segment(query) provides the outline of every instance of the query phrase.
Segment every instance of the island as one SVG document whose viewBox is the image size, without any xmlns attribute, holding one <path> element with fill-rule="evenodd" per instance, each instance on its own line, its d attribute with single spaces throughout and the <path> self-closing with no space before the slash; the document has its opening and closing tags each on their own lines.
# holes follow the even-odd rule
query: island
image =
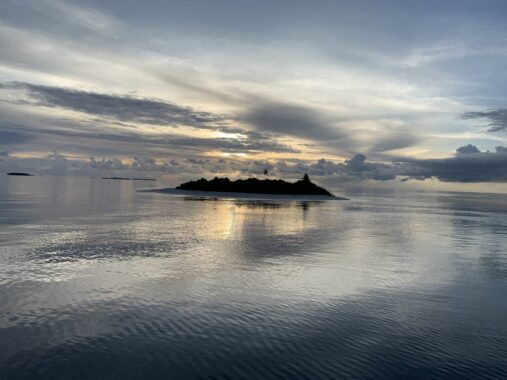
<svg viewBox="0 0 507 380">
<path fill-rule="evenodd" d="M 216 177 L 209 181 L 203 178 L 196 181 L 192 181 L 184 183 L 176 187 L 177 190 L 189 190 L 194 191 L 217 192 L 246 193 L 263 194 L 286 195 L 314 195 L 334 197 L 330 192 L 310 181 L 307 174 L 302 179 L 292 183 L 280 180 L 249 178 L 244 180 L 240 179 L 232 181 L 228 178 L 222 178 Z"/>
<path fill-rule="evenodd" d="M 156 179 L 154 178 L 138 178 L 120 177 L 102 177 L 103 180 L 114 180 L 133 181 L 156 181 Z"/>
<path fill-rule="evenodd" d="M 12 176 L 33 176 L 32 174 L 23 172 L 10 172 L 8 173 L 7 174 L 7 175 Z"/>
</svg>

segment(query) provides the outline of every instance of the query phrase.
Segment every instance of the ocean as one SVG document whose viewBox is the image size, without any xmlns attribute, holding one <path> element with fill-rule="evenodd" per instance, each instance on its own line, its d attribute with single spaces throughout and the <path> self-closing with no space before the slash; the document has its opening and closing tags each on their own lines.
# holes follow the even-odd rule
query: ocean
<svg viewBox="0 0 507 380">
<path fill-rule="evenodd" d="M 342 191 L 348 201 L 300 201 L 199 198 L 135 191 L 154 183 L 66 177 L 2 177 L 0 181 L 0 379 L 131 379 L 149 378 L 196 379 L 413 379 L 443 378 L 492 379 L 507 378 L 507 196 L 494 194 L 426 192 L 366 189 Z"/>
</svg>

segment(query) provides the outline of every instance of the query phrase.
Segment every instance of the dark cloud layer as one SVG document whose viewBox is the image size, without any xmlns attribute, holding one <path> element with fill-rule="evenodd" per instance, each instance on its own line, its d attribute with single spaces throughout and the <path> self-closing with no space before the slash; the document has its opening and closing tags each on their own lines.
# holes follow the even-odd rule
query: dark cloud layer
<svg viewBox="0 0 507 380">
<path fill-rule="evenodd" d="M 320 141 L 338 140 L 344 137 L 344 134 L 338 130 L 333 128 L 327 120 L 319 113 L 311 108 L 281 103 L 262 101 L 256 104 L 254 100 L 250 107 L 244 114 L 240 116 L 241 120 L 253 126 L 259 130 L 273 132 L 279 134 L 288 135 Z"/>
<path fill-rule="evenodd" d="M 290 136 L 314 141 L 332 152 L 352 152 L 360 150 L 372 153 L 379 153 L 411 146 L 419 141 L 419 137 L 406 130 L 402 131 L 388 127 L 376 133 L 374 142 L 370 137 L 371 132 L 356 130 L 347 125 L 336 124 L 337 120 L 320 110 L 293 104 L 269 101 L 256 97 L 243 104 L 244 110 L 235 115 L 223 115 L 207 112 L 157 99 L 138 97 L 128 95 L 108 94 L 20 82 L 11 82 L 4 84 L 0 84 L 0 88 L 23 91 L 26 97 L 8 101 L 17 104 L 58 108 L 80 112 L 95 117 L 97 124 L 115 124 L 121 127 L 131 127 L 139 123 L 172 127 L 185 126 L 198 129 L 204 129 L 242 135 L 246 138 L 234 139 L 212 139 L 211 146 L 222 141 L 225 149 L 230 149 L 234 143 L 239 151 L 242 145 L 247 144 L 246 150 L 273 152 L 296 152 L 296 150 L 279 143 L 275 140 L 281 136 Z M 248 127 L 238 126 L 238 122 L 247 125 Z M 205 146 L 204 142 L 200 141 L 201 145 Z"/>
<path fill-rule="evenodd" d="M 476 147 L 472 145 L 468 145 L 463 147 L 458 148 L 456 156 L 444 159 L 408 160 L 399 161 L 403 164 L 400 167 L 399 175 L 404 175 L 416 179 L 436 178 L 445 182 L 503 182 L 507 181 L 507 147 L 497 147 L 495 152 L 482 152 Z"/>
<path fill-rule="evenodd" d="M 32 102 L 39 106 L 57 107 L 121 121 L 158 125 L 183 126 L 208 129 L 226 125 L 228 120 L 225 116 L 197 110 L 193 108 L 182 106 L 156 99 L 142 98 L 126 95 L 115 95 L 84 91 L 67 88 L 38 85 L 27 83 L 13 82 L 1 86 L 5 88 L 13 88 L 26 90 Z"/>
<path fill-rule="evenodd" d="M 462 114 L 462 119 L 484 119 L 488 120 L 487 125 L 489 127 L 488 131 L 492 132 L 507 131 L 507 108 L 499 108 L 480 112 L 467 112 Z"/>
<path fill-rule="evenodd" d="M 347 121 L 339 119 L 335 116 L 331 116 L 324 111 L 313 108 L 287 103 L 274 102 L 253 98 L 245 112 L 238 116 L 239 120 L 262 132 L 295 137 L 314 141 L 320 146 L 332 152 L 349 153 L 360 150 L 372 153 L 381 153 L 393 150 L 406 148 L 414 145 L 421 141 L 421 137 L 415 134 L 408 128 L 401 129 L 396 127 L 385 126 L 374 132 L 351 127 L 358 120 L 351 120 Z"/>
<path fill-rule="evenodd" d="M 223 152 L 236 153 L 283 152 L 298 152 L 291 147 L 263 137 L 253 134 L 254 139 L 249 136 L 240 139 L 228 138 L 205 138 L 191 137 L 174 134 L 154 134 L 146 135 L 116 131 L 104 132 L 79 131 L 62 129 L 40 128 L 34 129 L 28 126 L 17 124 L 5 124 L 0 126 L 0 145 L 4 142 L 6 146 L 32 141 L 40 145 L 53 146 L 66 146 L 70 149 L 82 146 L 95 147 L 87 149 L 91 152 L 107 152 L 107 148 L 114 152 L 131 153 L 134 146 L 142 146 L 148 151 L 152 148 L 158 151 L 193 150 L 200 154 L 204 150 L 219 150 Z"/>
<path fill-rule="evenodd" d="M 401 149 L 416 145 L 421 139 L 420 137 L 413 134 L 407 132 L 393 131 L 387 131 L 383 137 L 380 133 L 376 140 L 376 142 L 369 150 L 372 152 L 387 152 L 392 150 Z"/>
<path fill-rule="evenodd" d="M 202 154 L 207 150 L 215 150 L 232 153 L 284 152 L 297 153 L 296 149 L 280 142 L 269 132 L 250 130 L 231 125 L 232 118 L 198 110 L 155 99 L 141 98 L 125 95 L 112 95 L 58 87 L 37 85 L 28 83 L 13 82 L 5 84 L 0 84 L 0 88 L 25 91 L 26 97 L 7 101 L 15 104 L 53 107 L 82 112 L 95 117 L 91 120 L 76 120 L 54 119 L 54 122 L 32 120 L 28 125 L 4 121 L 0 126 L 0 145 L 9 146 L 31 142 L 37 140 L 38 150 L 64 149 L 68 151 L 74 149 L 79 153 L 93 154 L 97 153 L 107 155 L 107 148 L 111 148 L 109 154 L 130 153 L 134 151 L 142 152 L 142 147 L 146 147 L 146 154 L 164 154 L 163 149 L 168 149 L 165 153 L 173 154 L 177 151 L 194 150 L 196 154 Z M 238 134 L 238 137 L 203 138 L 186 136 L 172 133 L 152 134 L 130 132 L 129 125 L 123 123 L 142 123 L 175 127 L 182 126 Z M 33 145 L 24 147 L 30 150 L 34 149 Z M 131 150 L 134 144 L 138 149 Z"/>
</svg>

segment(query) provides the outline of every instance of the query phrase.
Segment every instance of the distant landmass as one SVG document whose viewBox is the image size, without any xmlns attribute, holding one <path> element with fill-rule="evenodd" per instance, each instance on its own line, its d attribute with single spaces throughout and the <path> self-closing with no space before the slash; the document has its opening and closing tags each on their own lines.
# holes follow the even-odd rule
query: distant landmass
<svg viewBox="0 0 507 380">
<path fill-rule="evenodd" d="M 137 181 L 156 181 L 156 179 L 152 178 L 137 178 L 119 177 L 102 177 L 102 179 L 107 180 L 118 180 Z"/>
<path fill-rule="evenodd" d="M 7 175 L 12 176 L 33 176 L 32 174 L 23 172 L 10 172 L 8 173 L 7 174 Z"/>
<path fill-rule="evenodd" d="M 330 192 L 310 181 L 308 175 L 305 175 L 303 179 L 292 183 L 281 180 L 274 180 L 268 179 L 260 180 L 256 178 L 250 178 L 244 180 L 240 179 L 232 181 L 228 178 L 220 178 L 216 177 L 209 181 L 203 178 L 196 181 L 192 181 L 184 183 L 176 187 L 176 189 L 197 191 L 214 192 L 252 193 L 259 194 L 294 195 L 316 195 L 334 197 Z"/>
</svg>

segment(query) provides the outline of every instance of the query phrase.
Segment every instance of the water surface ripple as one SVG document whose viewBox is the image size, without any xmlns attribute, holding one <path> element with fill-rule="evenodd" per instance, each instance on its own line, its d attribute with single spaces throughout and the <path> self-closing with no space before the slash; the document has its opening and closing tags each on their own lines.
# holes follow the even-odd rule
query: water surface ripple
<svg viewBox="0 0 507 380">
<path fill-rule="evenodd" d="M 405 379 L 450 378 L 487 379 L 507 378 L 507 250 L 507 197 L 501 195 L 383 191 L 348 192 L 343 195 L 353 200 L 346 202 L 275 202 L 226 199 L 210 200 L 135 192 L 136 183 L 105 181 L 81 178 L 29 178 L 1 178 L 0 183 L 0 379 L 106 379 L 110 378 L 241 379 Z"/>
</svg>

